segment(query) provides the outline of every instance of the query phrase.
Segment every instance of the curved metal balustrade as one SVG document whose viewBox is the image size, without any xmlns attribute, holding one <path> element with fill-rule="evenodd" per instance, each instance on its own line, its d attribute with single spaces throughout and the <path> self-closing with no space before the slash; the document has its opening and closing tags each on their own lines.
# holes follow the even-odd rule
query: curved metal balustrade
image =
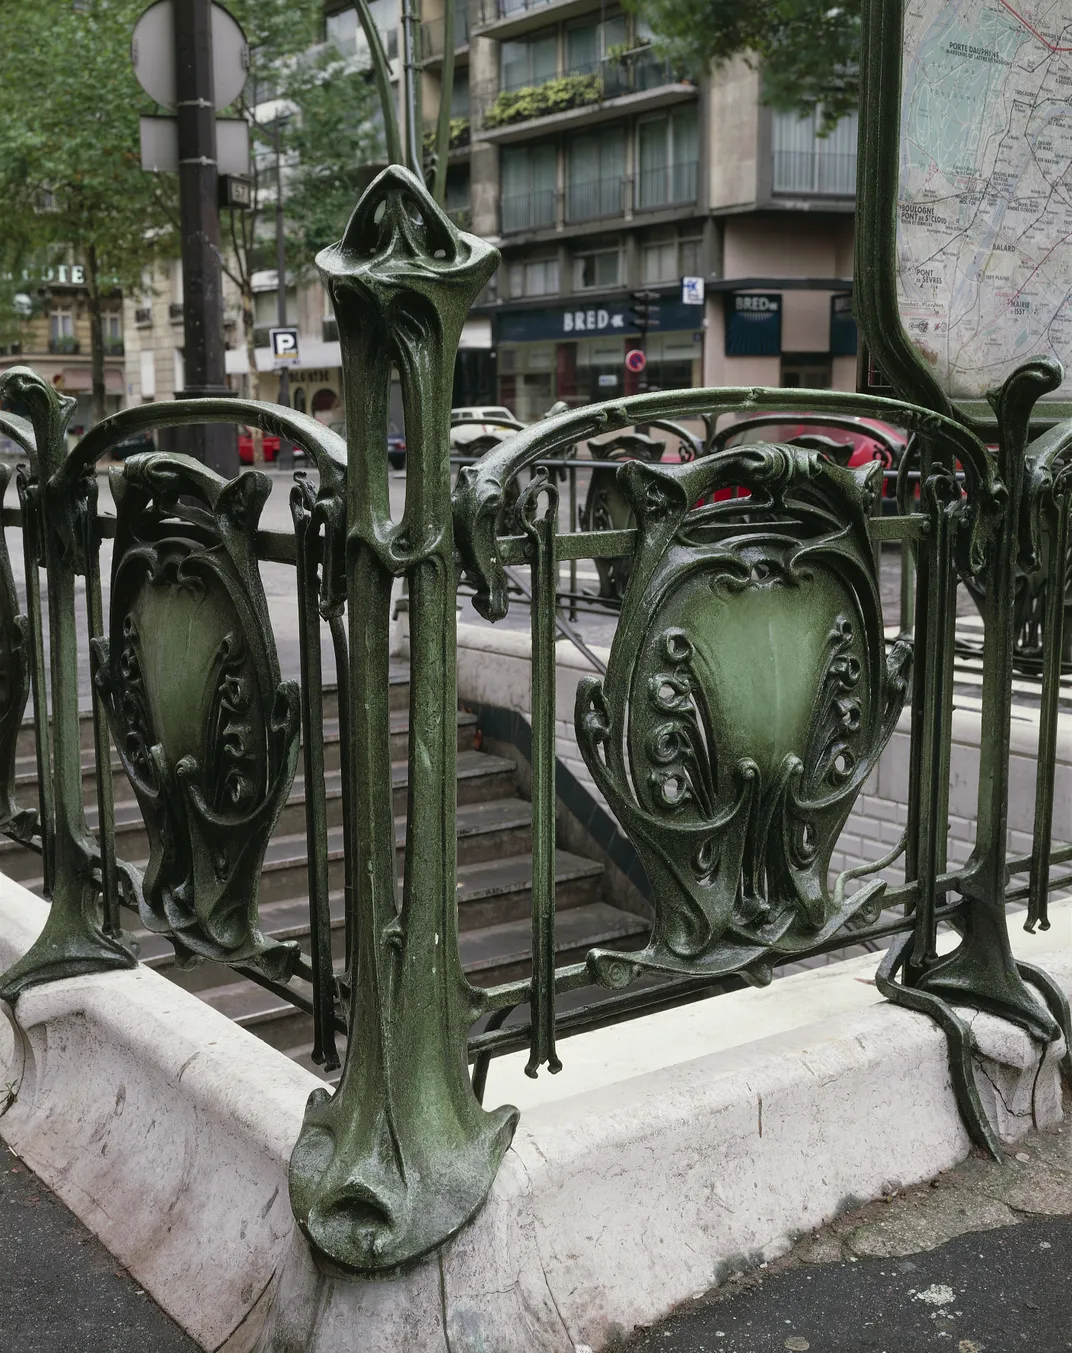
<svg viewBox="0 0 1072 1353">
<path fill-rule="evenodd" d="M 315 1061 L 343 1069 L 337 1089 L 314 1092 L 291 1164 L 292 1205 L 314 1251 L 337 1270 L 386 1273 L 442 1244 L 481 1207 L 519 1115 L 481 1103 L 489 1056 L 526 1046 L 530 1074 L 559 1068 L 561 1035 L 718 990 L 728 976 L 764 984 L 777 964 L 864 942 L 893 941 L 878 980 L 889 999 L 929 1012 L 947 1029 L 959 1100 L 975 1140 L 998 1152 L 971 1074 L 969 1033 L 953 1006 L 992 1010 L 1046 1042 L 1068 1032 L 1068 1007 L 1055 983 L 1011 957 L 1004 908 L 1026 896 L 1029 928 L 1047 925 L 1047 900 L 1072 852 L 1051 845 L 1072 464 L 1072 425 L 1028 441 L 1033 402 L 1056 378 L 1051 364 L 1028 363 L 997 396 L 997 450 L 958 419 L 898 399 L 748 388 L 654 392 L 560 413 L 509 435 L 452 476 L 450 384 L 462 321 L 498 260 L 490 245 L 455 228 L 412 174 L 393 166 L 364 195 L 341 243 L 318 257 L 342 341 L 349 440 L 280 406 L 216 399 L 140 406 L 107 419 L 66 452 L 70 402 L 25 367 L 0 375 L 0 429 L 27 454 L 4 525 L 21 528 L 28 586 L 21 614 L 6 552 L 0 555 L 0 830 L 42 851 L 51 913 L 39 941 L 0 981 L 8 1001 L 32 984 L 136 963 L 122 927 L 132 909 L 187 962 L 221 961 L 271 987 L 314 1016 Z M 464 581 L 484 617 L 501 621 L 512 605 L 511 574 L 524 585 L 532 615 L 532 975 L 485 989 L 461 972 L 455 886 L 456 596 Z M 555 647 L 561 567 L 588 560 L 612 581 L 621 610 L 606 672 L 579 687 L 575 729 L 587 766 L 649 872 L 656 915 L 642 950 L 593 949 L 581 963 L 555 966 Z M 304 448 L 311 465 L 291 489 L 292 534 L 259 529 L 270 481 L 256 470 L 228 483 L 182 455 L 142 454 L 111 470 L 116 518 L 97 512 L 97 462 L 133 431 L 216 421 L 257 425 Z M 891 422 L 912 435 L 920 488 L 882 515 L 882 465 L 840 466 L 822 444 L 723 446 L 714 431 L 723 415 L 793 412 Z M 976 589 L 985 624 L 979 844 L 964 868 L 949 868 L 946 855 L 957 579 Z M 1040 646 L 1042 720 L 1033 851 L 1010 859 L 1005 851 L 1017 568 L 1038 581 L 1046 642 Z M 902 841 L 883 859 L 830 879 L 837 839 L 903 708 L 911 708 L 912 794 Z M 300 761 L 305 779 L 311 951 L 266 939 L 258 923 L 259 863 Z M 83 804 L 76 673 L 88 654 L 93 662 L 96 766 L 108 767 L 113 744 L 139 799 L 151 846 L 144 872 L 116 856 L 110 775 L 97 774 L 97 830 L 89 831 Z M 333 967 L 330 947 L 321 642 L 327 632 L 339 671 L 346 869 L 346 959 Z M 408 587 L 411 643 L 409 790 L 403 881 L 396 878 L 388 684 L 390 600 L 397 578 Z M 282 680 L 258 565 L 265 559 L 294 567 L 300 638 L 301 685 Z M 915 558 L 912 604 L 896 642 L 887 643 L 875 551 L 893 541 Z M 388 497 L 387 397 L 392 363 L 401 373 L 409 459 L 404 509 L 396 520 Z M 554 471 L 596 439 L 584 524 L 560 531 Z M 39 803 L 18 802 L 13 743 L 31 687 L 38 718 Z M 100 546 L 114 534 L 108 614 L 101 599 Z M 906 882 L 890 887 L 875 875 L 900 855 Z M 85 580 L 87 633 L 79 643 L 75 596 Z M 605 998 L 560 1009 L 562 996 L 585 990 Z M 940 926 L 958 936 L 952 952 L 937 952 Z"/>
</svg>

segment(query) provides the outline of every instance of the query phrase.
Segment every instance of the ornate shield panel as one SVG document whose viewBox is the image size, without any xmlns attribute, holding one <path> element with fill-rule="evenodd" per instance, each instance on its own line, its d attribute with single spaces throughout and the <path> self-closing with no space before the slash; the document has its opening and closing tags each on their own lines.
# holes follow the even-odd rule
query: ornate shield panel
<svg viewBox="0 0 1072 1353">
<path fill-rule="evenodd" d="M 876 763 L 904 703 L 911 649 L 901 641 L 886 656 L 879 595 L 867 520 L 878 485 L 877 465 L 858 472 L 839 468 L 811 449 L 753 445 L 680 466 L 630 464 L 619 470 L 619 484 L 638 518 L 638 542 L 606 679 L 581 682 L 577 698 L 577 732 L 584 760 L 648 870 L 657 914 L 648 947 L 638 954 L 592 950 L 588 965 L 602 985 L 624 986 L 643 970 L 712 975 L 740 971 L 753 980 L 768 980 L 771 962 L 822 942 L 873 901 L 880 883 L 862 889 L 837 906 L 827 885 L 831 854 L 859 790 Z M 748 489 L 750 499 L 691 506 L 725 487 Z"/>
<path fill-rule="evenodd" d="M 299 738 L 300 695 L 296 683 L 282 682 L 254 550 L 257 521 L 271 487 L 266 475 L 246 474 L 228 483 L 185 457 L 150 455 L 131 458 L 113 480 L 118 516 L 112 577 L 109 639 L 96 643 L 97 683 L 104 694 L 116 746 L 145 818 L 150 848 L 139 911 L 146 927 L 169 935 L 180 958 L 256 965 L 272 977 L 288 977 L 299 958 L 299 945 L 266 940 L 258 926 L 257 897 L 264 851 L 294 779 Z"/>
</svg>

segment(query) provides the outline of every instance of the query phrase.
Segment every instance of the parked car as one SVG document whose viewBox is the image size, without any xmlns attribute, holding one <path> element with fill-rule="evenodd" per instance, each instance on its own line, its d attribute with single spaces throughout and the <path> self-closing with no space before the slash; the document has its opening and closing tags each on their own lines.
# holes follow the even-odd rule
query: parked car
<svg viewBox="0 0 1072 1353">
<path fill-rule="evenodd" d="M 882 462 L 886 470 L 896 470 L 907 446 L 907 437 L 904 431 L 878 420 L 855 416 L 789 413 L 764 413 L 746 416 L 720 430 L 712 440 L 711 450 L 760 442 L 791 444 L 819 450 L 839 464 L 856 468 L 876 459 Z M 893 513 L 896 509 L 896 480 L 888 474 L 883 483 L 883 509 Z"/>
<path fill-rule="evenodd" d="M 464 449 L 468 443 L 482 437 L 504 431 L 519 430 L 525 426 L 504 406 L 471 406 L 452 409 L 450 443 L 451 449 Z"/>
<path fill-rule="evenodd" d="M 114 459 L 123 460 L 133 455 L 151 452 L 157 449 L 155 438 L 151 431 L 145 430 L 130 435 L 112 448 L 111 454 Z"/>
<path fill-rule="evenodd" d="M 238 448 L 240 463 L 245 464 L 253 464 L 253 433 L 251 428 L 239 424 L 238 433 Z M 265 463 L 271 463 L 275 461 L 279 451 L 280 438 L 274 434 L 263 433 L 263 454 Z"/>
<path fill-rule="evenodd" d="M 390 421 L 387 439 L 388 461 L 390 468 L 397 470 L 404 470 L 406 462 L 406 442 L 396 424 Z M 345 440 L 346 436 L 345 420 L 332 420 L 327 425 L 332 431 Z"/>
</svg>

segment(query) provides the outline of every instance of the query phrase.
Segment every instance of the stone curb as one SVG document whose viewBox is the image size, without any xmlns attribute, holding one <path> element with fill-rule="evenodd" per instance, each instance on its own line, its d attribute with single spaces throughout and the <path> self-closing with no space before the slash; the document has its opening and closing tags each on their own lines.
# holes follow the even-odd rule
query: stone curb
<svg viewBox="0 0 1072 1353">
<path fill-rule="evenodd" d="M 485 1207 L 472 1226 L 435 1256 L 394 1278 L 347 1282 L 317 1273 L 290 1216 L 285 1167 L 314 1078 L 162 977 L 143 969 L 65 981 L 24 993 L 0 1035 L 0 1082 L 11 1081 L 16 1096 L 0 1123 L 0 1133 L 202 1347 L 236 1353 L 425 1353 L 567 1353 L 600 1348 L 745 1267 L 784 1254 L 794 1239 L 865 1201 L 931 1177 L 963 1160 L 970 1148 L 952 1096 L 944 1037 L 925 1017 L 881 1003 L 815 1023 L 816 984 L 828 983 L 834 1006 L 839 984 L 860 979 L 833 967 L 803 975 L 811 992 L 802 1028 L 783 1015 L 780 1032 L 528 1110 Z M 1055 1048 L 1042 1063 L 1024 1035 L 988 1016 L 972 1018 L 983 1079 L 1008 1140 L 1061 1116 Z M 24 949 L 44 919 L 44 904 L 4 879 L 0 883 L 0 963 Z M 750 1037 L 748 992 L 709 1002 L 710 1019 Z M 1072 986 L 1072 950 L 1041 960 L 1066 987 Z M 797 977 L 772 987 L 767 1001 L 794 1005 Z"/>
</svg>

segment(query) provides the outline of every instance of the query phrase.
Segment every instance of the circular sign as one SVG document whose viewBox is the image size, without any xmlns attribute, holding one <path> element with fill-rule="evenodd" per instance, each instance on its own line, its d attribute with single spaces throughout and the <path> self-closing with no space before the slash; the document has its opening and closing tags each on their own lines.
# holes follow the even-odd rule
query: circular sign
<svg viewBox="0 0 1072 1353">
<path fill-rule="evenodd" d="M 131 47 L 133 67 L 138 83 L 154 101 L 171 111 L 175 109 L 175 50 L 173 0 L 158 0 L 142 14 L 135 27 Z M 236 101 L 246 82 L 249 62 L 248 46 L 243 30 L 231 14 L 221 5 L 213 3 L 211 7 L 211 31 L 214 108 L 218 111 Z"/>
<path fill-rule="evenodd" d="M 646 355 L 642 350 L 634 349 L 627 352 L 625 359 L 625 363 L 626 367 L 630 372 L 638 374 L 644 371 L 646 367 Z"/>
</svg>

